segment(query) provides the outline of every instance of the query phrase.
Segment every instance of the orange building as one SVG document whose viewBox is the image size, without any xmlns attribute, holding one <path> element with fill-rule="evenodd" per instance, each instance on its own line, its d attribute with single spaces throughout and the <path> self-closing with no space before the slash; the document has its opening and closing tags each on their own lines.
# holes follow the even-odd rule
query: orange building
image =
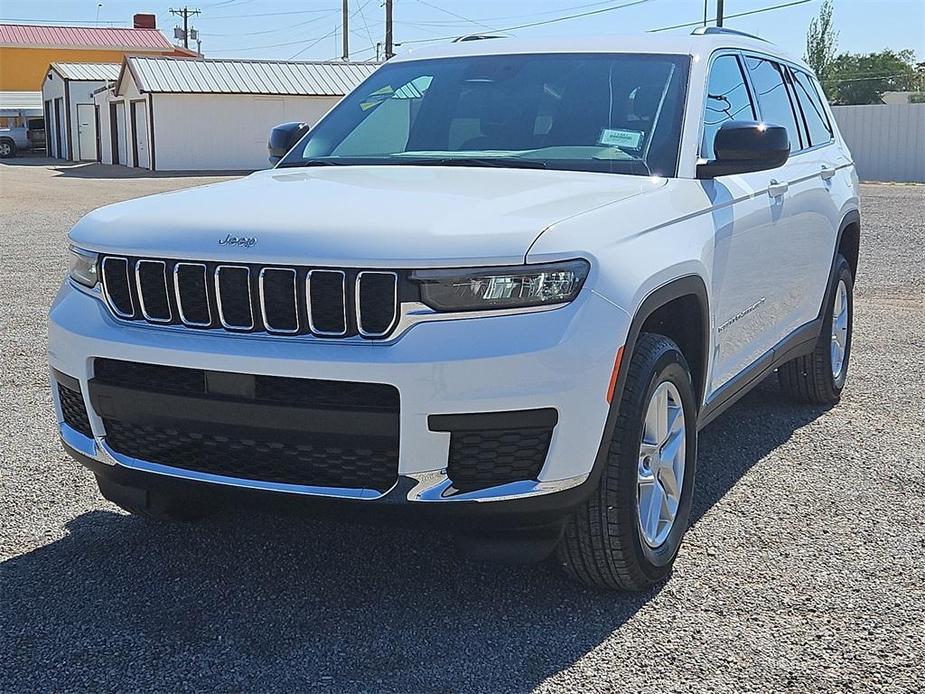
<svg viewBox="0 0 925 694">
<path fill-rule="evenodd" d="M 157 29 L 155 15 L 135 14 L 132 28 L 85 27 L 12 24 L 0 24 L 0 126 L 20 125 L 25 117 L 42 115 L 40 90 L 51 63 L 121 63 L 124 55 L 198 57 L 198 53 L 175 46 Z"/>
</svg>

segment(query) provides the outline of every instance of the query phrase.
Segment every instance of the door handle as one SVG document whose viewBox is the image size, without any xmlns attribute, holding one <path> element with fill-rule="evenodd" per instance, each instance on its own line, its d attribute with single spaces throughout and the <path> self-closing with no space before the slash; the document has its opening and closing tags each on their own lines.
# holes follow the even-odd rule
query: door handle
<svg viewBox="0 0 925 694">
<path fill-rule="evenodd" d="M 787 182 L 779 182 L 775 179 L 771 179 L 768 188 L 769 197 L 776 198 L 781 196 L 788 191 L 789 185 Z"/>
<path fill-rule="evenodd" d="M 835 167 L 823 164 L 821 170 L 820 175 L 823 180 L 828 180 L 832 179 L 836 175 L 836 171 Z"/>
</svg>

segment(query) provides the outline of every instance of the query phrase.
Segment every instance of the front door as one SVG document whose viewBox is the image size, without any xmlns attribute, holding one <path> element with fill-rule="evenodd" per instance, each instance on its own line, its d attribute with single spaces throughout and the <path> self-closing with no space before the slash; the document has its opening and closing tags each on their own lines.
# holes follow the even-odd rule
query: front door
<svg viewBox="0 0 925 694">
<path fill-rule="evenodd" d="M 145 101 L 137 101 L 131 103 L 132 109 L 132 120 L 134 136 L 133 151 L 136 167 L 148 169 L 150 166 L 150 162 L 148 140 L 148 130 L 147 107 Z"/>
<path fill-rule="evenodd" d="M 712 275 L 713 366 L 709 379 L 708 400 L 736 376 L 770 358 L 770 352 L 786 332 L 786 324 L 794 297 L 788 284 L 793 248 L 790 244 L 792 219 L 787 193 L 787 170 L 785 166 L 778 169 L 719 177 L 701 183 L 712 205 L 715 234 Z M 709 160 L 714 157 L 713 138 L 723 123 L 733 120 L 755 121 L 762 118 L 776 125 L 789 125 L 759 112 L 743 68 L 743 58 L 734 52 L 716 56 L 711 65 L 705 109 L 701 158 Z M 780 94 L 787 99 L 782 83 Z"/>
<path fill-rule="evenodd" d="M 78 134 L 78 159 L 81 161 L 96 161 L 98 156 L 97 149 L 97 133 L 95 107 L 91 104 L 77 104 Z"/>
</svg>

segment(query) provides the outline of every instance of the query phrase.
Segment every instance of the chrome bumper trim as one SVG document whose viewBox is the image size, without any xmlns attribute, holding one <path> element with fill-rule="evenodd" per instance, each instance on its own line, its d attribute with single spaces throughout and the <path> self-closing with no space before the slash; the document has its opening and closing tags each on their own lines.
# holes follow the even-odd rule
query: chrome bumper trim
<svg viewBox="0 0 925 694">
<path fill-rule="evenodd" d="M 548 482 L 525 480 L 469 492 L 462 492 L 455 489 L 444 470 L 404 475 L 400 475 L 395 485 L 384 493 L 377 490 L 301 485 L 235 478 L 173 467 L 130 457 L 114 452 L 102 437 L 89 439 L 62 422 L 59 426 L 60 437 L 69 447 L 98 462 L 111 466 L 117 465 L 142 472 L 161 475 L 197 482 L 225 485 L 240 488 L 348 500 L 374 500 L 386 497 L 404 480 L 414 483 L 406 498 L 410 503 L 496 502 L 527 498 L 564 491 L 580 485 L 589 478 L 589 474 Z"/>
<path fill-rule="evenodd" d="M 417 474 L 408 478 L 416 480 L 417 484 L 408 494 L 408 500 L 413 502 L 434 503 L 469 502 L 496 502 L 527 498 L 559 492 L 579 486 L 589 478 L 590 474 L 585 474 L 561 480 L 547 482 L 531 480 L 518 481 L 468 492 L 463 492 L 455 489 L 443 471 Z"/>
</svg>

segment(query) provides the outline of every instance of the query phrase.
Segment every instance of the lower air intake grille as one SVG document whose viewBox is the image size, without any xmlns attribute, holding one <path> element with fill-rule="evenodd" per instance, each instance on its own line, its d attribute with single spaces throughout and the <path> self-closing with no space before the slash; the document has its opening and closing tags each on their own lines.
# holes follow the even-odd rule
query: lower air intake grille
<svg viewBox="0 0 925 694">
<path fill-rule="evenodd" d="M 362 436 L 348 438 L 339 443 L 323 442 L 282 442 L 271 436 L 252 436 L 240 437 L 162 427 L 137 425 L 129 422 L 104 419 L 108 443 L 115 451 L 143 460 L 160 463 L 172 467 L 236 478 L 287 484 L 345 488 L 364 488 L 385 492 L 394 484 L 397 472 L 397 447 L 365 445 Z"/>
<path fill-rule="evenodd" d="M 58 381 L 57 387 L 64 423 L 81 434 L 89 438 L 93 436 L 82 394 L 79 389 L 74 390 Z"/>
<path fill-rule="evenodd" d="M 179 469 L 245 480 L 305 486 L 386 491 L 397 481 L 399 440 L 399 392 L 394 386 L 212 371 L 102 359 L 94 361 L 94 377 L 90 382 L 90 400 L 105 426 L 107 444 L 118 454 Z"/>
<path fill-rule="evenodd" d="M 554 429 L 559 418 L 556 409 L 546 409 L 452 415 L 431 415 L 428 420 L 430 430 L 451 433 L 447 474 L 455 488 L 461 491 L 470 491 L 520 481 L 537 480 L 545 462 Z"/>
<path fill-rule="evenodd" d="M 551 430 L 501 430 L 480 432 L 460 432 L 452 434 L 449 454 L 448 475 L 455 487 L 463 491 L 489 487 L 516 481 L 536 479 L 545 461 L 551 438 Z"/>
</svg>

